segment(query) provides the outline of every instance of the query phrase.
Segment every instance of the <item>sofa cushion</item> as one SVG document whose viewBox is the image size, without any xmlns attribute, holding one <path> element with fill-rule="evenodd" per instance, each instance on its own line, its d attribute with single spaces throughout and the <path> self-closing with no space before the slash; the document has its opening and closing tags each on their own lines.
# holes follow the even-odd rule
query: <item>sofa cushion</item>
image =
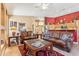
<svg viewBox="0 0 79 59">
<path fill-rule="evenodd" d="M 53 32 L 53 38 L 60 38 L 60 33 L 58 32 Z"/>
<path fill-rule="evenodd" d="M 65 41 L 66 40 L 68 39 L 68 35 L 66 34 L 62 34 L 64 35 L 60 36 L 60 39 Z"/>
<path fill-rule="evenodd" d="M 66 41 L 67 40 L 71 40 L 72 38 L 72 33 L 67 33 L 69 32 L 65 33 L 61 33 L 60 38 L 62 40 Z"/>
</svg>

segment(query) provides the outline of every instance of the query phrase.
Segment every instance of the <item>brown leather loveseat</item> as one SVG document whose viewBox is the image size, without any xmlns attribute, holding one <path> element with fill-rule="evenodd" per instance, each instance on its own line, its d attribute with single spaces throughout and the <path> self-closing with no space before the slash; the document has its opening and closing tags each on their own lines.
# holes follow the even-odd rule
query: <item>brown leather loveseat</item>
<svg viewBox="0 0 79 59">
<path fill-rule="evenodd" d="M 26 32 L 21 32 L 20 36 L 21 40 L 21 43 L 23 43 L 23 40 L 35 39 L 38 37 L 34 34 L 32 34 L 32 31 L 28 31 Z"/>
</svg>

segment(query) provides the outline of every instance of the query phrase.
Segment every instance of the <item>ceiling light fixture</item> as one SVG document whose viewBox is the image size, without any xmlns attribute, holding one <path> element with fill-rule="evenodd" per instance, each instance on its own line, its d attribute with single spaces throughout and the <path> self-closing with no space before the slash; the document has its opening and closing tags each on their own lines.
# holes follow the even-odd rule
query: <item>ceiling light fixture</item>
<svg viewBox="0 0 79 59">
<path fill-rule="evenodd" d="M 38 3 L 40 4 L 36 4 L 35 7 L 38 8 L 43 9 L 41 10 L 46 10 L 48 8 L 49 4 L 47 3 Z"/>
</svg>

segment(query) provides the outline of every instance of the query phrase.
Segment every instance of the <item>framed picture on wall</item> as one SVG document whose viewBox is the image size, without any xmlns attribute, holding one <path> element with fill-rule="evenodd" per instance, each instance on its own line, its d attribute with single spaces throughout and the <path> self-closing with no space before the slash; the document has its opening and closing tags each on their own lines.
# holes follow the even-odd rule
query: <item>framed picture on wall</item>
<svg viewBox="0 0 79 59">
<path fill-rule="evenodd" d="M 17 27 L 17 22 L 13 21 L 10 21 L 10 27 L 14 27 L 13 26 Z"/>
<path fill-rule="evenodd" d="M 13 26 L 17 27 L 17 22 L 15 22 L 14 21 Z"/>
<path fill-rule="evenodd" d="M 10 21 L 10 27 L 14 26 L 13 25 L 13 21 Z"/>
<path fill-rule="evenodd" d="M 15 21 L 10 21 L 10 29 L 12 30 L 16 30 L 17 28 L 17 22 Z"/>
<path fill-rule="evenodd" d="M 25 23 L 19 23 L 19 27 L 18 30 L 20 31 L 27 30 L 23 28 L 25 28 Z"/>
</svg>

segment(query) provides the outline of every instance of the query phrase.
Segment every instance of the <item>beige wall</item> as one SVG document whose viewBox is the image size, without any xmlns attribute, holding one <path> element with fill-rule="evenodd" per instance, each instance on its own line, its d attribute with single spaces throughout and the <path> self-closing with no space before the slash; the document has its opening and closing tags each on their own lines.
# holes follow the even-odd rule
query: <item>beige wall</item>
<svg viewBox="0 0 79 59">
<path fill-rule="evenodd" d="M 12 36 L 12 30 L 10 29 L 10 21 L 14 21 L 18 23 L 25 23 L 26 24 L 26 29 L 27 31 L 34 31 L 34 33 L 37 33 L 37 31 L 41 33 L 43 29 L 42 26 L 39 26 L 39 22 L 34 21 L 37 20 L 37 18 L 33 16 L 9 16 L 9 36 Z M 18 27 L 17 27 L 17 30 L 14 31 L 18 32 Z M 44 20 L 40 21 L 41 22 L 44 23 Z M 34 29 L 32 28 L 32 25 L 34 25 Z M 17 25 L 18 26 L 18 25 Z"/>
<path fill-rule="evenodd" d="M 16 21 L 17 23 L 25 23 L 26 26 L 26 29 L 27 31 L 32 31 L 32 26 L 34 24 L 35 21 L 35 17 L 32 16 L 9 16 L 9 25 L 10 25 L 10 21 Z M 10 26 L 9 26 L 9 34 L 11 34 Z M 18 27 L 17 27 L 17 30 L 16 31 L 18 31 Z M 18 25 L 17 25 L 18 26 Z"/>
<path fill-rule="evenodd" d="M 0 25 L 1 23 L 1 2 L 0 4 Z"/>
<path fill-rule="evenodd" d="M 1 2 L 0 4 L 0 27 L 1 25 Z M 0 37 L 1 35 L 1 30 L 0 32 Z"/>
<path fill-rule="evenodd" d="M 0 26 L 1 24 L 1 2 L 0 4 Z M 0 46 L 0 56 L 1 54 L 1 44 Z M 1 30 L 0 32 L 0 37 L 1 35 Z"/>
<path fill-rule="evenodd" d="M 76 24 L 77 30 L 77 40 L 79 43 L 79 20 L 76 20 Z"/>
<path fill-rule="evenodd" d="M 1 35 L 3 40 L 6 41 L 7 41 L 8 37 L 8 19 L 7 8 L 6 10 L 5 4 L 2 4 L 1 17 L 1 25 L 5 27 L 5 29 L 1 31 Z"/>
<path fill-rule="evenodd" d="M 3 49 L 4 45 L 5 46 L 8 39 L 8 28 L 7 30 L 8 26 L 8 16 L 7 12 L 6 14 L 7 10 L 5 6 L 5 4 L 0 3 L 0 26 L 4 26 L 5 29 L 4 30 L 0 30 L 0 37 L 4 42 L 5 43 L 0 45 L 3 46 L 3 47 L 0 48 L 2 49 L 1 52 Z"/>
</svg>

